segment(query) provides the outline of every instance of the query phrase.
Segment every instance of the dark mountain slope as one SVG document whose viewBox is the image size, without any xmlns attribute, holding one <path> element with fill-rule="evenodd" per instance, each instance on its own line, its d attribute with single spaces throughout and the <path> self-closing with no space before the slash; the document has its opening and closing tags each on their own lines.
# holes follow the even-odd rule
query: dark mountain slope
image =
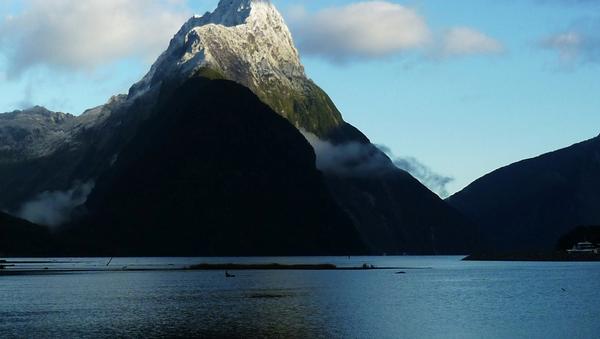
<svg viewBox="0 0 600 339">
<path fill-rule="evenodd" d="M 15 213 L 24 203 L 33 199 L 42 192 L 67 191 L 78 183 L 92 181 L 104 172 L 120 149 L 135 133 L 140 121 L 145 119 L 155 100 L 150 95 L 121 105 L 111 102 L 101 107 L 107 112 L 107 117 L 94 123 L 91 116 L 95 112 L 85 113 L 77 117 L 70 118 L 65 122 L 61 123 L 59 133 L 49 128 L 47 123 L 39 127 L 38 123 L 21 124 L 35 135 L 39 135 L 36 142 L 16 143 L 25 147 L 32 152 L 17 152 L 17 157 L 0 157 L 0 208 Z M 11 122 L 10 115 L 14 113 L 16 121 L 27 121 L 27 111 L 0 114 L 0 127 L 6 127 Z M 0 128 L 0 139 L 10 137 L 12 133 Z M 58 114 L 42 109 L 38 109 L 49 114 Z"/>
<path fill-rule="evenodd" d="M 556 249 L 562 251 L 572 249 L 577 243 L 582 242 L 590 242 L 593 244 L 600 246 L 600 226 L 580 226 L 575 228 L 568 233 L 559 238 L 559 240 L 556 245 Z"/>
<path fill-rule="evenodd" d="M 449 198 L 448 202 L 481 225 L 483 234 L 495 250 L 511 251 L 518 250 L 552 250 L 560 237 L 578 225 L 600 224 L 600 136 L 564 149 L 513 164 L 495 171 L 479 179 L 460 192 Z"/>
<path fill-rule="evenodd" d="M 53 239 L 48 229 L 10 216 L 0 212 L 0 256 L 28 256 L 45 255 L 50 252 L 53 247 L 54 243 Z"/>
<path fill-rule="evenodd" d="M 73 253 L 90 251 L 115 255 L 302 255 L 361 253 L 364 248 L 350 220 L 339 209 L 328 192 L 320 174 L 315 167 L 315 155 L 307 141 L 294 127 L 264 104 L 248 89 L 229 81 L 192 78 L 174 92 L 164 88 L 155 114 L 141 126 L 131 141 L 126 145 L 112 168 L 100 178 L 86 206 L 91 214 L 66 233 L 73 239 L 87 239 L 91 241 L 70 246 Z"/>
<path fill-rule="evenodd" d="M 479 232 L 476 226 L 407 173 L 397 168 L 383 173 L 360 177 L 345 177 L 329 173 L 327 177 L 328 185 L 339 203 L 355 222 L 359 231 L 371 249 L 376 253 L 399 254 L 405 253 L 414 254 L 465 254 L 479 248 Z"/>
</svg>

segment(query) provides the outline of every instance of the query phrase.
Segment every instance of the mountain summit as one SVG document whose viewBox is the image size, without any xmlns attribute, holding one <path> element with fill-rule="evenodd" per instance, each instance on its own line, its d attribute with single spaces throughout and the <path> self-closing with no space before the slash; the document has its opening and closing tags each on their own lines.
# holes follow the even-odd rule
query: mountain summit
<svg viewBox="0 0 600 339">
<path fill-rule="evenodd" d="M 305 78 L 304 69 L 300 62 L 299 55 L 293 44 L 291 35 L 280 14 L 269 1 L 243 0 L 222 0 L 215 11 L 201 16 L 194 16 L 187 21 L 172 39 L 167 50 L 162 53 L 149 72 L 142 80 L 132 87 L 133 94 L 147 90 L 160 83 L 167 77 L 176 76 L 188 78 L 200 70 L 208 68 L 221 74 L 225 77 L 248 87 L 257 88 L 276 83 L 295 88 L 298 81 Z"/>
<path fill-rule="evenodd" d="M 131 88 L 130 95 L 136 96 L 151 90 L 165 81 L 174 79 L 183 80 L 199 74 L 211 77 L 222 78 L 234 81 L 250 89 L 262 100 L 278 113 L 292 122 L 295 126 L 319 135 L 323 135 L 343 123 L 341 115 L 324 92 L 306 77 L 298 52 L 294 45 L 291 34 L 281 15 L 269 0 L 221 0 L 217 8 L 214 12 L 190 18 L 172 39 L 167 50 L 161 55 L 146 76 Z"/>
</svg>

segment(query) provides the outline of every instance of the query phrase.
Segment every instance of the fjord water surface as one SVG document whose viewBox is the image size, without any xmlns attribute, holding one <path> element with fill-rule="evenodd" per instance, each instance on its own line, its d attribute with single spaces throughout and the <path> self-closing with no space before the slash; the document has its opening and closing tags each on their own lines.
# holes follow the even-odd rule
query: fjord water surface
<svg viewBox="0 0 600 339">
<path fill-rule="evenodd" d="M 405 257 L 220 258 L 114 258 L 109 267 L 154 268 L 165 270 L 113 272 L 103 271 L 109 259 L 48 259 L 49 263 L 27 264 L 29 269 L 48 267 L 44 274 L 0 275 L 0 337 L 84 337 L 97 338 L 120 337 L 251 337 L 472 338 L 592 338 L 600 336 L 600 263 L 542 263 L 462 262 L 460 257 Z M 366 263 L 381 267 L 400 267 L 393 270 L 335 271 L 237 271 L 234 278 L 225 278 L 223 271 L 192 271 L 168 270 L 202 262 L 217 263 L 333 263 L 339 266 L 359 266 Z M 94 272 L 52 272 L 56 269 L 82 268 L 101 270 Z"/>
</svg>

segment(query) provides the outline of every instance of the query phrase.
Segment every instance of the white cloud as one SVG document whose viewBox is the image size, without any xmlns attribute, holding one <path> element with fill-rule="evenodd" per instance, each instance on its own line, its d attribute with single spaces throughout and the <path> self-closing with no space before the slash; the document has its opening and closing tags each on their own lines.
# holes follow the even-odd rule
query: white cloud
<svg viewBox="0 0 600 339">
<path fill-rule="evenodd" d="M 304 54 L 315 55 L 337 62 L 359 59 L 372 59 L 388 57 L 412 51 L 423 52 L 445 58 L 472 55 L 488 55 L 501 53 L 504 49 L 501 43 L 485 34 L 471 28 L 463 27 L 452 27 L 439 36 L 431 32 L 424 17 L 415 10 L 401 5 L 385 1 L 365 1 L 339 7 L 330 7 L 311 14 L 301 6 L 292 7 L 287 12 L 287 17 L 300 49 Z"/>
<path fill-rule="evenodd" d="M 314 149 L 316 156 L 316 165 L 319 170 L 328 173 L 333 173 L 348 177 L 361 177 L 365 176 L 383 174 L 393 170 L 394 167 L 391 161 L 380 151 L 374 145 L 355 142 L 351 142 L 339 144 L 334 144 L 328 141 L 322 140 L 315 135 L 305 131 L 301 132 Z"/>
<path fill-rule="evenodd" d="M 139 0 L 24 0 L 24 11 L 0 21 L 0 50 L 8 60 L 7 75 L 12 76 L 19 75 L 32 66 L 43 65 L 53 68 L 88 70 L 119 59 L 131 57 L 148 59 L 156 57 L 166 46 L 169 40 L 189 14 L 184 4 L 179 1 L 167 0 L 159 0 L 153 1 Z"/>
<path fill-rule="evenodd" d="M 444 33 L 442 43 L 440 49 L 443 56 L 459 56 L 483 54 L 497 54 L 502 52 L 504 48 L 500 42 L 476 30 L 466 27 L 455 27 L 448 30 Z"/>
<path fill-rule="evenodd" d="M 330 7 L 310 15 L 300 7 L 296 7 L 288 13 L 288 18 L 299 44 L 300 48 L 304 53 L 319 55 L 337 61 L 360 58 L 374 58 L 385 57 L 424 46 L 430 40 L 430 31 L 424 19 L 415 10 L 396 4 L 384 1 L 369 1 L 356 3 L 341 7 Z"/>
</svg>

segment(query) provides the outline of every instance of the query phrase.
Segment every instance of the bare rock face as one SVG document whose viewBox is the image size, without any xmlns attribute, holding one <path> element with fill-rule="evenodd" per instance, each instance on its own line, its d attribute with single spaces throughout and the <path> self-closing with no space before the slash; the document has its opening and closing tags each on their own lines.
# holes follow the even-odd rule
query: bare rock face
<svg viewBox="0 0 600 339">
<path fill-rule="evenodd" d="M 78 148 L 81 142 L 78 137 L 82 132 L 100 125 L 119 107 L 126 102 L 126 96 L 121 95 L 112 97 L 106 104 L 90 109 L 78 116 L 66 113 L 51 111 L 43 107 L 36 106 L 29 109 L 0 114 L 0 163 L 12 163 L 20 161 L 27 161 L 49 156 L 62 148 Z"/>
<path fill-rule="evenodd" d="M 67 138 L 69 131 L 72 127 L 76 117 L 69 114 L 50 111 L 42 107 L 37 106 L 26 110 L 16 111 L 0 115 L 0 162 L 16 161 L 31 158 L 42 156 L 54 150 L 57 145 Z"/>
</svg>

